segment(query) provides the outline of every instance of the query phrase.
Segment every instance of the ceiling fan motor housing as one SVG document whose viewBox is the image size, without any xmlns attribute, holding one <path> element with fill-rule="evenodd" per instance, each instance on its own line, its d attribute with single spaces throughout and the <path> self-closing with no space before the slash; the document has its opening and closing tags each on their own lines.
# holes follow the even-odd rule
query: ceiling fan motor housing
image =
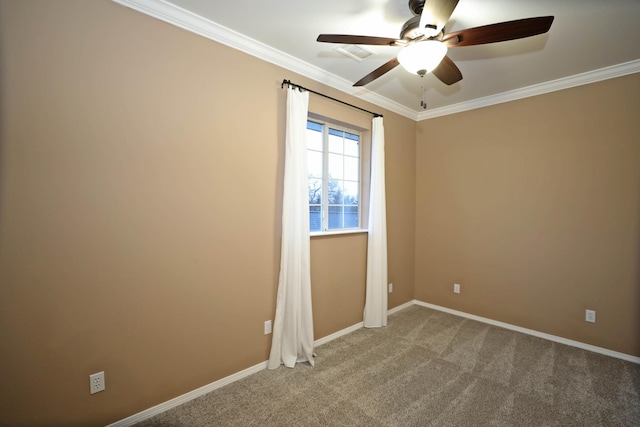
<svg viewBox="0 0 640 427">
<path fill-rule="evenodd" d="M 401 30 L 399 38 L 403 40 L 413 40 L 419 37 L 426 35 L 424 29 L 420 28 L 420 22 L 421 16 L 417 15 L 405 22 Z M 430 39 L 437 39 L 441 40 L 444 34 L 444 28 L 439 34 L 427 38 Z"/>
<path fill-rule="evenodd" d="M 412 11 L 414 15 L 419 15 L 422 13 L 424 6 L 425 0 L 409 0 L 408 4 L 411 11 Z"/>
<path fill-rule="evenodd" d="M 403 40 L 412 40 L 425 34 L 420 28 L 419 23 L 420 25 L 420 15 L 416 15 L 405 22 L 401 30 L 399 38 Z"/>
</svg>

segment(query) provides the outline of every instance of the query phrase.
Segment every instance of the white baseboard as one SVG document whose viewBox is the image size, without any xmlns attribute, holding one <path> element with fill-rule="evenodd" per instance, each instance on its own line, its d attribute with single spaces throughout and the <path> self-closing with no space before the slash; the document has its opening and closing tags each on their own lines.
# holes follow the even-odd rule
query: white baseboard
<svg viewBox="0 0 640 427">
<path fill-rule="evenodd" d="M 314 346 L 319 346 L 326 343 L 357 330 L 363 327 L 363 322 L 359 323 L 351 326 L 319 339 L 314 342 Z"/>
<path fill-rule="evenodd" d="M 630 355 L 591 345 L 544 333 L 498 321 L 416 300 L 412 300 L 387 311 L 390 315 L 414 305 L 418 305 L 462 317 L 545 339 L 624 360 L 640 364 L 640 357 Z M 268 360 L 246 369 L 160 404 L 109 425 L 106 427 L 128 427 L 178 406 L 229 384 L 263 370 L 267 368 Z M 319 346 L 355 331 L 363 327 L 363 322 L 356 324 L 314 341 L 314 346 Z"/>
<path fill-rule="evenodd" d="M 411 300 L 401 305 L 388 310 L 388 315 L 390 315 L 409 307 L 416 304 L 416 300 Z"/>
<path fill-rule="evenodd" d="M 169 410 L 220 388 L 263 370 L 267 368 L 268 362 L 267 360 L 256 365 L 201 387 L 170 400 L 162 403 L 114 423 L 108 425 L 107 427 L 128 427 Z M 363 327 L 363 322 L 359 323 L 314 341 L 314 346 L 319 346 L 333 340 L 359 329 Z M 413 301 L 407 305 L 405 306 L 413 305 Z"/>
<path fill-rule="evenodd" d="M 267 368 L 267 361 L 266 361 L 206 385 L 148 409 L 116 422 L 108 425 L 107 427 L 128 427 L 192 400 L 224 386 L 261 371 Z"/>
<path fill-rule="evenodd" d="M 364 322 L 360 322 L 351 326 L 322 338 L 314 341 L 314 346 L 319 346 L 364 327 Z M 390 315 L 408 307 L 415 305 L 415 300 L 413 300 L 393 308 L 387 311 L 387 315 Z"/>
<path fill-rule="evenodd" d="M 541 338 L 551 341 L 579 348 L 597 353 L 616 358 L 635 363 L 640 364 L 640 357 L 635 356 L 580 342 L 549 334 L 490 319 L 436 305 L 416 300 L 412 301 L 417 305 L 459 316 L 511 330 Z"/>
<path fill-rule="evenodd" d="M 267 368 L 268 360 L 258 364 L 244 370 L 201 387 L 170 400 L 138 413 L 109 425 L 106 427 L 128 427 L 178 406 L 234 382 L 261 371 Z M 355 331 L 363 327 L 363 321 L 356 324 L 314 341 L 314 346 L 320 346 L 331 341 Z M 415 304 L 415 301 L 410 301 L 402 305 L 387 311 L 389 315 Z"/>
</svg>

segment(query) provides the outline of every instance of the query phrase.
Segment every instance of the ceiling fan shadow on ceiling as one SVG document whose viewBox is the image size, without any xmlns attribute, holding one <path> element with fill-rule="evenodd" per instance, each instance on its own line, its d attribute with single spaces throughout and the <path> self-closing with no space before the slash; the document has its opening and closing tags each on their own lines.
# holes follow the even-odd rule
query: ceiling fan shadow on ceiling
<svg viewBox="0 0 640 427">
<path fill-rule="evenodd" d="M 553 15 L 528 18 L 475 27 L 445 34 L 444 28 L 459 0 L 409 0 L 408 6 L 414 15 L 401 28 L 399 39 L 371 36 L 336 34 L 319 34 L 317 42 L 363 45 L 395 46 L 403 48 L 397 56 L 357 81 L 353 86 L 364 86 L 400 65 L 413 74 L 423 76 L 430 71 L 443 83 L 450 85 L 462 80 L 462 74 L 455 64 L 447 55 L 448 48 L 478 45 L 512 40 L 534 36 L 548 32 L 554 19 Z"/>
</svg>

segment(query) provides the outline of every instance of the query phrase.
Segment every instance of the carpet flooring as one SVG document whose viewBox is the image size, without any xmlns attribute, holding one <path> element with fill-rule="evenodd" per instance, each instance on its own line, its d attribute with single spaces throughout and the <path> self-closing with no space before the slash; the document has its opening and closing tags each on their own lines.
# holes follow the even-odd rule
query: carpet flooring
<svg viewBox="0 0 640 427">
<path fill-rule="evenodd" d="M 225 426 L 640 426 L 640 365 L 418 306 L 412 306 L 389 316 L 389 326 L 379 329 L 360 329 L 316 348 L 316 367 L 301 363 L 294 369 L 265 370 L 219 389 L 142 422 L 138 426 L 174 427 Z"/>
</svg>

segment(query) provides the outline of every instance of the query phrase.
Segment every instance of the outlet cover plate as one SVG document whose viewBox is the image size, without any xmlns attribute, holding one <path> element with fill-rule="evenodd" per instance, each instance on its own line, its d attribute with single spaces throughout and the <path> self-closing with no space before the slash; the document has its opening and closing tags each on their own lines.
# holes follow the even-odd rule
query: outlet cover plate
<svg viewBox="0 0 640 427">
<path fill-rule="evenodd" d="M 455 283 L 454 286 L 454 293 L 459 294 L 460 292 L 460 284 Z"/>
<path fill-rule="evenodd" d="M 105 382 L 105 376 L 104 371 L 90 375 L 90 394 L 94 394 L 105 390 L 106 387 Z"/>
<path fill-rule="evenodd" d="M 596 314 L 595 310 L 591 310 L 587 309 L 585 315 L 585 321 L 592 323 L 595 323 L 596 321 Z"/>
<path fill-rule="evenodd" d="M 270 320 L 268 320 L 264 322 L 264 334 L 267 335 L 272 333 L 272 321 Z"/>
</svg>

